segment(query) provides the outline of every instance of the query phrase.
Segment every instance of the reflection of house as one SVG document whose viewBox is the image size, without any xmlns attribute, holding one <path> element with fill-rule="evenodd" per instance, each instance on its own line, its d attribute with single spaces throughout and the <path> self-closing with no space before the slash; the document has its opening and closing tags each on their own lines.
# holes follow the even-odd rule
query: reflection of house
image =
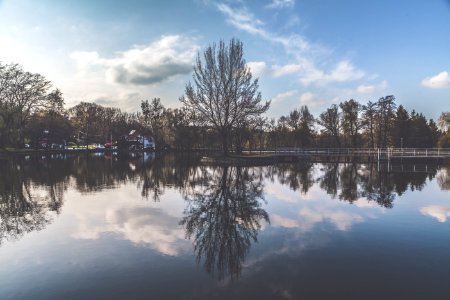
<svg viewBox="0 0 450 300">
<path fill-rule="evenodd" d="M 128 135 L 121 136 L 117 142 L 114 144 L 116 145 L 118 149 L 125 150 L 137 150 L 154 151 L 155 149 L 155 144 L 154 140 L 151 136 L 147 136 L 139 134 L 136 130 L 132 130 Z"/>
</svg>

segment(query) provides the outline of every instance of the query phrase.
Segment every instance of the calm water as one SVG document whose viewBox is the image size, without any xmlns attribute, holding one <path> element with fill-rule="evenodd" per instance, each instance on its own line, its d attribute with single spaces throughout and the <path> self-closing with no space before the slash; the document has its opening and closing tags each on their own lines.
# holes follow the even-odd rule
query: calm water
<svg viewBox="0 0 450 300">
<path fill-rule="evenodd" d="M 0 299 L 377 299 L 448 299 L 450 290 L 450 167 L 417 165 L 388 166 L 349 164 L 315 164 L 305 163 L 245 168 L 200 165 L 198 158 L 184 156 L 144 157 L 90 156 L 18 157 L 0 160 Z"/>
</svg>

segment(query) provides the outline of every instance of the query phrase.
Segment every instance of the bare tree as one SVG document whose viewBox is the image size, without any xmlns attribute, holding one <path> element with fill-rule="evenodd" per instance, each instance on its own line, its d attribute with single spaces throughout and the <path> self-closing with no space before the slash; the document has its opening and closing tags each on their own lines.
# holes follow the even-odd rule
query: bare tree
<svg viewBox="0 0 450 300">
<path fill-rule="evenodd" d="M 153 98 L 150 102 L 147 100 L 141 102 L 141 108 L 144 124 L 146 128 L 150 130 L 154 137 L 158 146 L 164 145 L 163 128 L 163 118 L 165 111 L 165 109 L 161 103 L 160 98 Z"/>
<path fill-rule="evenodd" d="M 377 126 L 377 121 L 376 123 L 377 115 L 377 107 L 376 109 L 377 104 L 373 102 L 369 101 L 366 106 L 365 104 L 362 109 L 363 111 L 363 122 L 367 131 L 367 133 L 369 136 L 369 147 L 374 149 L 375 145 L 375 134 Z"/>
<path fill-rule="evenodd" d="M 339 112 L 338 107 L 336 104 L 334 104 L 324 112 L 320 114 L 317 123 L 323 127 L 324 127 L 324 131 L 334 137 L 336 141 L 338 147 L 342 146 L 340 140 L 339 136 L 341 127 L 340 121 L 341 117 L 341 113 Z"/>
<path fill-rule="evenodd" d="M 355 149 L 358 145 L 358 134 L 363 125 L 362 121 L 359 117 L 361 110 L 361 106 L 358 102 L 351 98 L 350 100 L 340 103 L 340 107 L 342 111 L 342 125 L 344 133 L 350 135 L 351 141 L 352 141 L 352 145 Z"/>
<path fill-rule="evenodd" d="M 441 130 L 445 132 L 446 132 L 450 131 L 450 112 L 442 112 L 438 120 L 438 124 Z"/>
<path fill-rule="evenodd" d="M 253 80 L 251 72 L 243 56 L 243 43 L 236 39 L 232 39 L 227 47 L 224 42 L 220 41 L 218 47 L 214 44 L 206 49 L 202 60 L 199 53 L 194 67 L 193 82 L 186 85 L 185 94 L 180 100 L 184 105 L 186 111 L 197 125 L 214 128 L 220 134 L 224 155 L 228 154 L 230 134 L 234 127 L 250 122 L 268 110 L 271 101 L 263 102 L 259 90 L 258 79 Z"/>
<path fill-rule="evenodd" d="M 378 129 L 378 145 L 383 148 L 389 146 L 389 133 L 392 127 L 395 116 L 396 108 L 395 98 L 392 94 L 379 99 L 377 103 L 379 128 Z"/>
</svg>

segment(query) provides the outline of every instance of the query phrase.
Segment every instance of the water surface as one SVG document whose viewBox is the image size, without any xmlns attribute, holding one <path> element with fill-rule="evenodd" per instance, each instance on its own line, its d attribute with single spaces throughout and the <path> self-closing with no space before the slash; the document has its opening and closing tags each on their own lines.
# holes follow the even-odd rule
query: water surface
<svg viewBox="0 0 450 300">
<path fill-rule="evenodd" d="M 201 165 L 198 157 L 182 155 L 146 156 L 80 155 L 56 155 L 52 156 L 19 156 L 0 160 L 0 299 L 331 299 L 442 299 L 448 297 L 450 276 L 450 167 L 429 165 L 412 165 L 312 164 L 307 162 L 261 167 L 244 167 Z"/>
</svg>

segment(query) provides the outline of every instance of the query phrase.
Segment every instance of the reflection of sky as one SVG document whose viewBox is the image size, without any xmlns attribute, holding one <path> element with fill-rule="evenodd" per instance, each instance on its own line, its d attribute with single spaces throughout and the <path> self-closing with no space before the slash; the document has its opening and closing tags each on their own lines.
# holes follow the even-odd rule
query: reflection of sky
<svg viewBox="0 0 450 300">
<path fill-rule="evenodd" d="M 150 278 L 161 276 L 153 283 L 155 290 L 166 280 L 171 280 L 175 283 L 191 282 L 193 286 L 203 286 L 202 293 L 207 294 L 213 289 L 225 289 L 233 283 L 212 284 L 205 271 L 195 265 L 191 241 L 186 240 L 184 228 L 179 225 L 186 204 L 177 190 L 167 188 L 159 203 L 145 200 L 134 183 L 128 183 L 115 188 L 82 195 L 77 191 L 69 189 L 64 196 L 65 202 L 61 212 L 45 229 L 27 234 L 18 241 L 5 243 L 0 249 L 0 296 L 27 288 L 34 292 L 39 286 L 48 288 L 56 282 L 73 280 L 75 287 L 86 283 L 88 279 L 97 281 L 112 272 L 122 272 L 131 276 L 131 281 L 141 277 Z M 290 286 L 286 276 L 300 276 L 301 268 L 294 269 L 297 264 L 309 271 L 305 261 L 312 261 L 317 268 L 316 276 L 321 275 L 320 270 L 332 272 L 344 268 L 335 261 L 330 262 L 331 257 L 347 263 L 351 252 L 362 266 L 369 260 L 360 253 L 369 253 L 387 260 L 391 250 L 401 252 L 410 247 L 422 251 L 424 240 L 432 246 L 436 237 L 448 248 L 449 224 L 444 222 L 450 217 L 450 208 L 448 204 L 448 192 L 439 190 L 436 181 L 431 182 L 421 191 L 409 191 L 394 200 L 394 209 L 385 209 L 363 198 L 351 203 L 337 199 L 332 199 L 315 183 L 305 195 L 275 181 L 265 181 L 265 201 L 262 206 L 269 214 L 271 225 L 265 224 L 258 236 L 258 242 L 253 244 L 245 261 L 241 281 L 249 285 L 254 284 L 254 280 L 264 282 L 268 280 L 260 277 L 269 270 L 277 274 L 282 271 L 275 266 L 283 266 L 285 274 L 278 279 L 283 281 L 269 285 L 273 294 L 289 296 L 296 295 L 295 289 Z M 104 285 L 122 280 L 118 277 L 108 282 L 105 278 Z M 436 254 L 428 249 L 424 259 Z M 369 269 L 376 269 L 374 265 L 365 265 Z M 324 260 L 329 266 L 319 263 L 320 259 Z M 192 289 L 184 286 L 184 292 Z M 382 244 L 387 250 L 379 249 Z"/>
<path fill-rule="evenodd" d="M 124 240 L 128 240 L 134 244 L 147 246 L 162 254 L 171 255 L 177 255 L 182 248 L 186 249 L 187 243 L 184 238 L 184 229 L 178 224 L 183 210 L 183 203 L 180 196 L 172 191 L 168 190 L 164 197 L 164 201 L 157 203 L 146 201 L 142 199 L 138 191 L 132 186 L 124 186 L 116 190 L 113 190 L 94 195 L 89 199 L 81 199 L 73 206 L 68 205 L 70 209 L 74 209 L 73 212 L 78 221 L 78 230 L 71 236 L 77 239 L 99 239 L 103 233 L 114 233 Z"/>
</svg>

